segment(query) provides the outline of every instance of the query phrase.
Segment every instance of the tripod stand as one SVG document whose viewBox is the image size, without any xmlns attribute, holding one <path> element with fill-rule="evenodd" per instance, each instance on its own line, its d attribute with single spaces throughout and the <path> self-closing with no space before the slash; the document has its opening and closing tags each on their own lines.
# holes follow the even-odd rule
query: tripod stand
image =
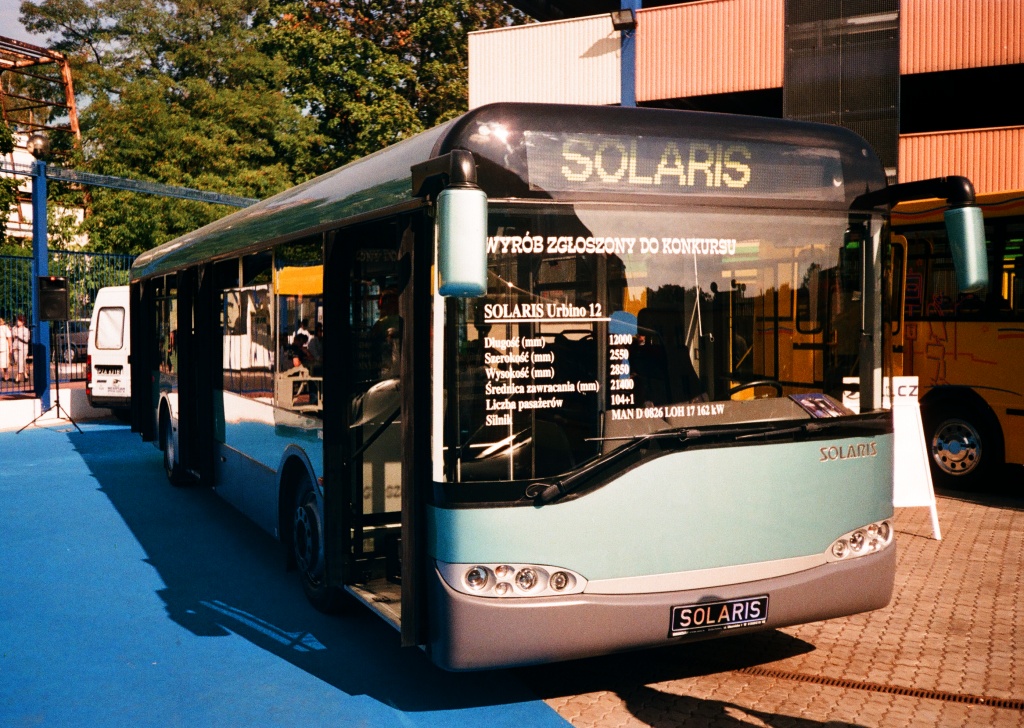
<svg viewBox="0 0 1024 728">
<path fill-rule="evenodd" d="M 61 419 L 61 413 L 75 428 L 79 433 L 83 433 L 81 429 L 71 416 L 62 406 L 60 402 L 60 357 L 57 355 L 55 367 L 55 403 L 49 407 L 41 411 L 39 415 L 18 430 L 16 434 L 20 434 L 24 430 L 31 426 L 36 424 L 40 419 L 50 412 L 55 410 L 57 419 Z"/>
</svg>

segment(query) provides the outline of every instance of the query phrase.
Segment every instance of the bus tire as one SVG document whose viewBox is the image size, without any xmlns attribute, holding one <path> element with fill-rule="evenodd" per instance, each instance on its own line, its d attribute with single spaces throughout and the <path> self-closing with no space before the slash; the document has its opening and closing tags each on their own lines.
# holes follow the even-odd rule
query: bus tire
<svg viewBox="0 0 1024 728">
<path fill-rule="evenodd" d="M 314 491 L 305 477 L 296 490 L 295 503 L 291 520 L 291 532 L 290 537 L 295 565 L 299 573 L 304 593 L 312 605 L 319 611 L 326 613 L 336 613 L 340 610 L 342 602 L 342 591 L 327 585 L 323 539 L 323 515 Z"/>
<path fill-rule="evenodd" d="M 178 487 L 186 485 L 180 464 L 177 460 L 174 437 L 169 414 L 166 408 L 161 410 L 159 433 L 160 433 L 160 445 L 163 455 L 163 464 L 167 478 L 171 485 Z"/>
<path fill-rule="evenodd" d="M 1004 444 L 1001 430 L 993 414 L 987 408 L 963 399 L 945 398 L 922 406 L 922 417 L 933 481 L 940 488 L 963 491 L 982 491 L 994 487 L 1004 461 Z"/>
</svg>

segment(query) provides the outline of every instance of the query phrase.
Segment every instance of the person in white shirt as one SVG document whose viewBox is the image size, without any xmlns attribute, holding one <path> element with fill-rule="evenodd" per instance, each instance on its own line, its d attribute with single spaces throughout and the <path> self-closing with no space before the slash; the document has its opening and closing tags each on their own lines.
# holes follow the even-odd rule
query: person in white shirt
<svg viewBox="0 0 1024 728">
<path fill-rule="evenodd" d="M 0 371 L 3 381 L 9 381 L 9 376 L 8 371 L 10 367 L 10 358 L 12 343 L 11 327 L 6 322 L 4 318 L 0 316 Z"/>
<path fill-rule="evenodd" d="M 20 382 L 24 379 L 27 380 L 26 370 L 27 357 L 29 349 L 29 344 L 31 340 L 31 333 L 29 329 L 25 324 L 25 315 L 19 314 L 16 319 L 16 323 L 12 330 L 12 347 L 17 368 L 16 378 L 16 382 Z"/>
</svg>

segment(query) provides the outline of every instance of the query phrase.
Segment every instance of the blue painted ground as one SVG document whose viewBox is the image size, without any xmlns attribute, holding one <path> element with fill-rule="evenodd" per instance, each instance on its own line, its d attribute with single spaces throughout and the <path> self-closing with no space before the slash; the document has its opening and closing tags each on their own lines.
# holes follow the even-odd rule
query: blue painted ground
<svg viewBox="0 0 1024 728">
<path fill-rule="evenodd" d="M 306 603 L 294 573 L 285 572 L 278 544 L 205 489 L 175 489 L 166 484 L 157 450 L 121 425 L 85 423 L 82 435 L 67 427 L 0 434 L 0 726 L 451 726 L 565 726 L 565 721 L 527 690 L 511 671 L 451 675 L 433 667 L 419 650 L 398 648 L 397 633 L 370 612 L 358 609 L 336 618 L 319 614 Z"/>
</svg>

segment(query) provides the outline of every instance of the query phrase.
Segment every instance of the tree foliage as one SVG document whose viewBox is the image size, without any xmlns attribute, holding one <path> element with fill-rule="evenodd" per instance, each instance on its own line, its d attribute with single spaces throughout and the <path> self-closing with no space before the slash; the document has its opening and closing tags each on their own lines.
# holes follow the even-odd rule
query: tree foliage
<svg viewBox="0 0 1024 728">
<path fill-rule="evenodd" d="M 60 162 L 89 171 L 262 199 L 333 167 L 397 141 L 463 111 L 467 102 L 466 32 L 522 20 L 495 0 L 310 0 L 298 4 L 274 0 L 43 0 L 22 2 L 22 19 L 27 28 L 53 38 L 51 46 L 71 58 L 83 138 L 82 150 Z M 85 224 L 93 249 L 137 253 L 232 211 L 225 207 L 94 188 L 88 191 L 90 214 Z"/>
<path fill-rule="evenodd" d="M 280 4 L 269 42 L 274 50 L 289 61 L 294 70 L 286 91 L 318 120 L 320 134 L 327 140 L 323 161 L 325 168 L 335 167 L 465 112 L 468 100 L 468 32 L 523 22 L 524 16 L 499 2 L 474 0 L 309 0 Z"/>
<path fill-rule="evenodd" d="M 0 178 L 0 251 L 7 243 L 6 230 L 10 212 L 17 202 L 17 192 L 19 184 L 18 179 L 11 177 Z M 0 157 L 5 157 L 13 152 L 14 146 L 13 133 L 5 121 L 0 120 Z"/>
</svg>

